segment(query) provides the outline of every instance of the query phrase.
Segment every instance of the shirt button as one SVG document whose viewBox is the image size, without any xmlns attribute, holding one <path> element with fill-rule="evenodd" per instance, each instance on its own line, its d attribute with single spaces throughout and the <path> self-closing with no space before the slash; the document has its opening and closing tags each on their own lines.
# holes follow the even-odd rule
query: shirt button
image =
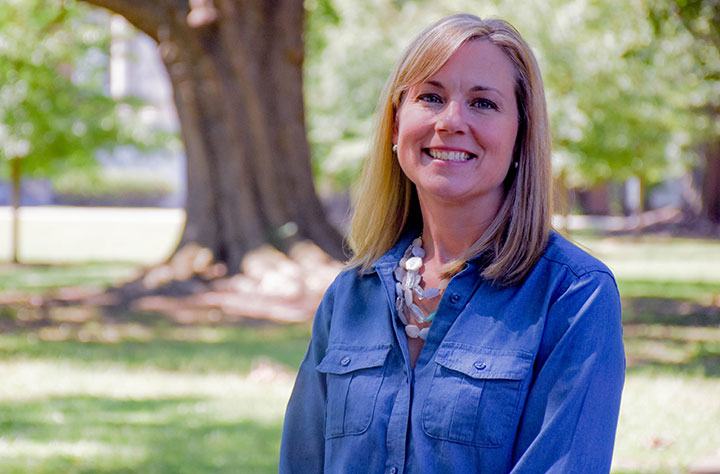
<svg viewBox="0 0 720 474">
<path fill-rule="evenodd" d="M 394 468 L 391 468 L 389 472 L 391 473 L 389 474 L 396 474 L 397 472 L 397 468 L 393 467 Z"/>
<path fill-rule="evenodd" d="M 481 361 L 477 361 L 472 365 L 478 370 L 483 370 L 486 368 L 486 364 Z"/>
<path fill-rule="evenodd" d="M 342 359 L 340 363 L 342 364 L 340 365 L 346 366 L 350 363 L 351 359 L 350 357 L 346 357 Z"/>
<path fill-rule="evenodd" d="M 460 299 L 460 295 L 457 293 L 453 293 L 450 298 L 450 302 L 453 303 L 457 303 Z"/>
</svg>

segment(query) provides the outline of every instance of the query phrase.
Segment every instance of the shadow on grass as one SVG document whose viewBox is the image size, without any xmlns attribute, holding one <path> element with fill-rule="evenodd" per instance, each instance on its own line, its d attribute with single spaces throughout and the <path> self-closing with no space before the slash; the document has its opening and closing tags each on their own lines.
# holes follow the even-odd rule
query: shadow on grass
<svg viewBox="0 0 720 474">
<path fill-rule="evenodd" d="M 69 360 L 75 362 L 123 364 L 136 367 L 147 366 L 170 370 L 248 372 L 258 359 L 282 366 L 291 371 L 296 369 L 307 346 L 310 334 L 310 323 L 290 325 L 252 318 L 228 319 L 218 309 L 196 310 L 196 315 L 181 323 L 171 315 L 159 312 L 129 310 L 121 307 L 84 305 L 33 306 L 30 301 L 26 304 L 0 306 L 0 332 L 5 334 L 0 341 L 0 358 L 19 358 Z M 720 285 L 702 282 L 627 280 L 619 280 L 623 303 L 623 319 L 629 371 L 655 371 L 720 377 Z"/>
<path fill-rule="evenodd" d="M 623 320 L 627 323 L 664 324 L 683 326 L 715 327 L 720 326 L 720 307 L 712 305 L 706 305 L 691 301 L 668 298 L 626 298 L 623 304 Z"/>
<path fill-rule="evenodd" d="M 297 370 L 310 338 L 310 325 L 306 323 L 299 324 L 257 323 L 250 325 L 180 325 L 169 323 L 157 314 L 125 313 L 121 318 L 109 317 L 100 313 L 90 317 L 80 308 L 71 308 L 81 314 L 76 318 L 66 314 L 64 321 L 44 320 L 14 326 L 11 331 L 5 331 L 0 342 L 0 359 L 31 359 L 66 360 L 77 363 L 100 364 L 121 364 L 133 367 L 154 367 L 166 370 L 179 370 L 195 372 L 218 371 L 249 372 L 257 361 L 269 362 L 291 371 Z M 1 307 L 0 318 L 16 322 L 23 317 L 12 308 Z"/>
<path fill-rule="evenodd" d="M 281 429 L 280 422 L 262 422 L 254 419 L 226 420 L 219 413 L 209 416 L 202 408 L 204 400 L 200 398 L 183 398 L 136 400 L 121 400 L 83 396 L 73 396 L 0 403 L 0 429 L 3 434 L 3 448 L 10 446 L 13 454 L 0 451 L 4 473 L 32 472 L 36 474 L 62 473 L 185 473 L 230 472 L 256 473 L 275 472 Z"/>
<path fill-rule="evenodd" d="M 699 302 L 693 297 L 680 298 L 676 297 L 623 297 L 623 315 L 624 335 L 628 365 L 628 373 L 647 372 L 691 375 L 709 377 L 720 377 L 720 308 L 716 304 L 717 285 L 701 285 L 690 291 L 681 288 L 675 290 L 675 296 L 691 294 L 707 300 L 705 304 Z M 672 290 L 668 290 L 669 296 L 673 296 Z"/>
<path fill-rule="evenodd" d="M 696 376 L 708 378 L 720 378 L 720 344 L 706 345 L 700 345 L 700 349 L 682 348 L 685 353 L 680 360 L 666 360 L 662 357 L 657 357 L 652 354 L 648 355 L 645 351 L 636 349 L 639 341 L 625 339 L 628 365 L 627 370 L 628 374 L 639 373 L 651 373 Z M 633 352 L 642 352 L 634 355 Z"/>
</svg>

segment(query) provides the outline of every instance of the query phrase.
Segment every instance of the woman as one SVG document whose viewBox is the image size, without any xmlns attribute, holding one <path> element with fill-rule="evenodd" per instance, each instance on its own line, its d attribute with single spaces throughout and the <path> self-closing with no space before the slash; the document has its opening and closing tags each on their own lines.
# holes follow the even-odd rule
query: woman
<svg viewBox="0 0 720 474">
<path fill-rule="evenodd" d="M 281 473 L 572 473 L 595 474 L 609 471 L 624 374 L 619 297 L 613 276 L 606 267 L 550 230 L 551 202 L 550 140 L 542 80 L 531 50 L 513 27 L 501 20 L 482 20 L 472 15 L 456 15 L 441 20 L 420 34 L 401 57 L 380 99 L 377 132 L 361 183 L 350 239 L 355 255 L 327 292 L 316 314 L 311 345 L 302 363 L 286 415 L 280 461 Z"/>
</svg>

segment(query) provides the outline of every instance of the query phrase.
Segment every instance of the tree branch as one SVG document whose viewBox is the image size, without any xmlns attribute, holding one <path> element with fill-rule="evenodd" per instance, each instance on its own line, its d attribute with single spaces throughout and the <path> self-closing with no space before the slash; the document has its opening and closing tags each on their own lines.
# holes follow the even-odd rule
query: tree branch
<svg viewBox="0 0 720 474">
<path fill-rule="evenodd" d="M 189 6 L 186 1 L 176 0 L 146 1 L 148 0 L 81 0 L 87 3 L 107 9 L 124 17 L 137 28 L 158 42 L 158 30 L 161 25 L 167 23 L 167 18 L 168 14 L 176 14 L 178 13 L 186 15 L 189 10 Z"/>
</svg>

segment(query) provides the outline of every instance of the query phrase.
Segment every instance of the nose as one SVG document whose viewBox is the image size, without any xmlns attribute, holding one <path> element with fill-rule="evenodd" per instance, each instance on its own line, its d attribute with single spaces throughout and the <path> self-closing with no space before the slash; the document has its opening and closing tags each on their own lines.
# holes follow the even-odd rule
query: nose
<svg viewBox="0 0 720 474">
<path fill-rule="evenodd" d="M 448 133 L 465 133 L 467 130 L 467 124 L 463 115 L 462 105 L 459 101 L 451 100 L 445 106 L 438 114 L 436 122 L 436 131 L 440 132 L 441 131 Z"/>
</svg>

